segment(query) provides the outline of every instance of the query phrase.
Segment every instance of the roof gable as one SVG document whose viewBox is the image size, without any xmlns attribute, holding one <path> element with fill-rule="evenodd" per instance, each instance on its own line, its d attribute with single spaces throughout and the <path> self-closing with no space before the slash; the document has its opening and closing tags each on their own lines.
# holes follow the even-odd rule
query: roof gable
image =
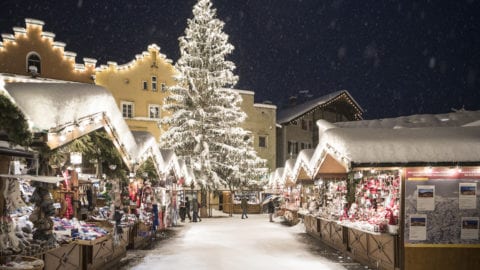
<svg viewBox="0 0 480 270">
<path fill-rule="evenodd" d="M 296 119 L 307 113 L 320 107 L 326 107 L 332 103 L 337 101 L 342 98 L 346 98 L 352 106 L 357 112 L 359 118 L 361 118 L 361 114 L 363 113 L 363 109 L 361 107 L 354 99 L 347 90 L 341 90 L 329 94 L 306 102 L 293 107 L 288 108 L 281 110 L 277 111 L 277 122 L 280 124 L 286 123 Z"/>
</svg>

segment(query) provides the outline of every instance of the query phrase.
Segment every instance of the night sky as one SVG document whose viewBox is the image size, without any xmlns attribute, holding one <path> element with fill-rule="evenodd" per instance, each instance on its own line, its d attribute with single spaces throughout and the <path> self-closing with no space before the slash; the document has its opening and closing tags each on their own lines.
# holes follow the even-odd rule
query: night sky
<svg viewBox="0 0 480 270">
<path fill-rule="evenodd" d="M 235 62 L 240 79 L 235 88 L 255 91 L 255 102 L 271 101 L 280 108 L 286 104 L 289 96 L 297 95 L 301 98 L 313 98 L 343 89 L 348 90 L 365 111 L 364 118 L 368 119 L 427 113 L 447 113 L 453 109 L 480 110 L 480 0 L 443 0 L 421 1 L 393 0 L 211 0 L 219 18 L 226 23 L 224 30 L 230 37 L 230 43 L 236 48 L 229 59 Z M 156 43 L 164 54 L 175 62 L 179 58 L 178 37 L 184 35 L 187 19 L 192 17 L 192 10 L 195 0 L 101 0 L 65 0 L 33 1 L 3 0 L 0 4 L 0 33 L 13 33 L 12 26 L 25 26 L 25 17 L 39 19 L 45 22 L 44 31 L 55 32 L 57 41 L 67 42 L 66 50 L 77 52 L 77 62 L 82 63 L 83 57 L 97 58 L 97 65 L 112 61 L 124 64 L 146 49 L 149 44 Z M 301 94 L 305 90 L 309 90 L 309 95 Z"/>
</svg>

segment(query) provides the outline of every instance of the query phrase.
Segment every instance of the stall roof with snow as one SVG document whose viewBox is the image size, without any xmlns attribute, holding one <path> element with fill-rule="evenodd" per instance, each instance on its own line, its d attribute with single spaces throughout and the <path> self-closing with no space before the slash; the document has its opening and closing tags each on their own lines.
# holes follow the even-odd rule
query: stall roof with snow
<svg viewBox="0 0 480 270">
<path fill-rule="evenodd" d="M 135 140 L 137 147 L 138 159 L 138 163 L 141 164 L 147 160 L 148 158 L 152 158 L 154 162 L 153 163 L 158 174 L 160 175 L 164 171 L 162 171 L 165 163 L 158 147 L 158 145 L 154 137 L 150 132 L 142 131 L 132 131 L 132 134 Z"/>
<path fill-rule="evenodd" d="M 30 79 L 26 77 L 17 76 L 13 77 L 9 76 L 0 76 L 0 90 L 8 95 L 25 115 L 30 124 L 32 132 L 47 132 L 54 133 L 67 132 L 66 128 L 72 128 L 81 124 L 80 120 L 89 120 L 94 121 L 93 117 L 101 116 L 103 123 L 96 128 L 104 127 L 117 141 L 118 147 L 124 150 L 126 157 L 124 157 L 128 167 L 131 160 L 137 157 L 137 147 L 134 138 L 122 116 L 111 93 L 104 88 L 90 84 L 42 79 Z"/>
<path fill-rule="evenodd" d="M 379 128 L 399 128 L 432 127 L 449 127 L 472 126 L 480 126 L 480 111 L 475 111 L 459 110 L 453 112 L 442 114 L 420 114 L 390 118 L 370 120 L 339 122 L 335 123 L 336 126 L 344 128 L 356 128 L 360 127 Z"/>
<path fill-rule="evenodd" d="M 346 128 L 339 127 L 320 119 L 317 123 L 319 130 L 319 144 L 309 165 L 317 172 L 320 165 L 329 156 L 344 167 L 347 171 L 354 167 L 362 166 L 432 165 L 447 164 L 451 165 L 480 164 L 480 126 L 470 126 L 460 127 L 456 126 L 440 127 L 434 125 L 416 128 L 374 128 L 368 127 Z"/>
</svg>

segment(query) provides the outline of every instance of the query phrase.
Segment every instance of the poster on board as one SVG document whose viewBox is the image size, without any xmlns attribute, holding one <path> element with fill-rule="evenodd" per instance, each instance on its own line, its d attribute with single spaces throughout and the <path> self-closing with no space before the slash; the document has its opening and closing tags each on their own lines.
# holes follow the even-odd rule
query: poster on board
<svg viewBox="0 0 480 270">
<path fill-rule="evenodd" d="M 476 209 L 477 193 L 477 183 L 459 183 L 459 208 L 462 209 Z"/>
<path fill-rule="evenodd" d="M 435 186 L 433 185 L 418 185 L 417 188 L 417 210 L 420 211 L 433 211 L 435 208 Z"/>
<path fill-rule="evenodd" d="M 461 228 L 461 239 L 466 240 L 478 240 L 479 238 L 479 217 L 462 217 Z"/>
<path fill-rule="evenodd" d="M 419 240 L 421 241 L 426 240 L 427 217 L 427 215 L 423 214 L 418 214 L 416 215 L 412 215 L 408 218 L 410 219 L 409 240 Z"/>
</svg>

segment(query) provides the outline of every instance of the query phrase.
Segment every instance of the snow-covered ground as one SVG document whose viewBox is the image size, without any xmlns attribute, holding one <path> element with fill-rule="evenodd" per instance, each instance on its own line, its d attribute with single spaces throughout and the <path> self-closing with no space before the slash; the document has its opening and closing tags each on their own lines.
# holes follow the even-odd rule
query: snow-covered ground
<svg viewBox="0 0 480 270">
<path fill-rule="evenodd" d="M 324 270 L 337 269 L 368 269 L 348 258 L 344 258 L 342 254 L 325 246 L 318 241 L 305 234 L 305 229 L 303 223 L 290 227 L 281 224 L 280 219 L 270 223 L 266 214 L 250 215 L 248 219 L 241 219 L 240 215 L 205 218 L 199 223 L 181 223 L 181 226 L 171 229 L 172 237 L 157 242 L 152 249 L 143 251 L 130 251 L 127 257 L 134 258 L 121 269 L 145 270 L 150 269 L 193 269 L 197 270 L 208 269 L 226 269 L 230 270 L 243 269 L 320 269 Z"/>
</svg>

